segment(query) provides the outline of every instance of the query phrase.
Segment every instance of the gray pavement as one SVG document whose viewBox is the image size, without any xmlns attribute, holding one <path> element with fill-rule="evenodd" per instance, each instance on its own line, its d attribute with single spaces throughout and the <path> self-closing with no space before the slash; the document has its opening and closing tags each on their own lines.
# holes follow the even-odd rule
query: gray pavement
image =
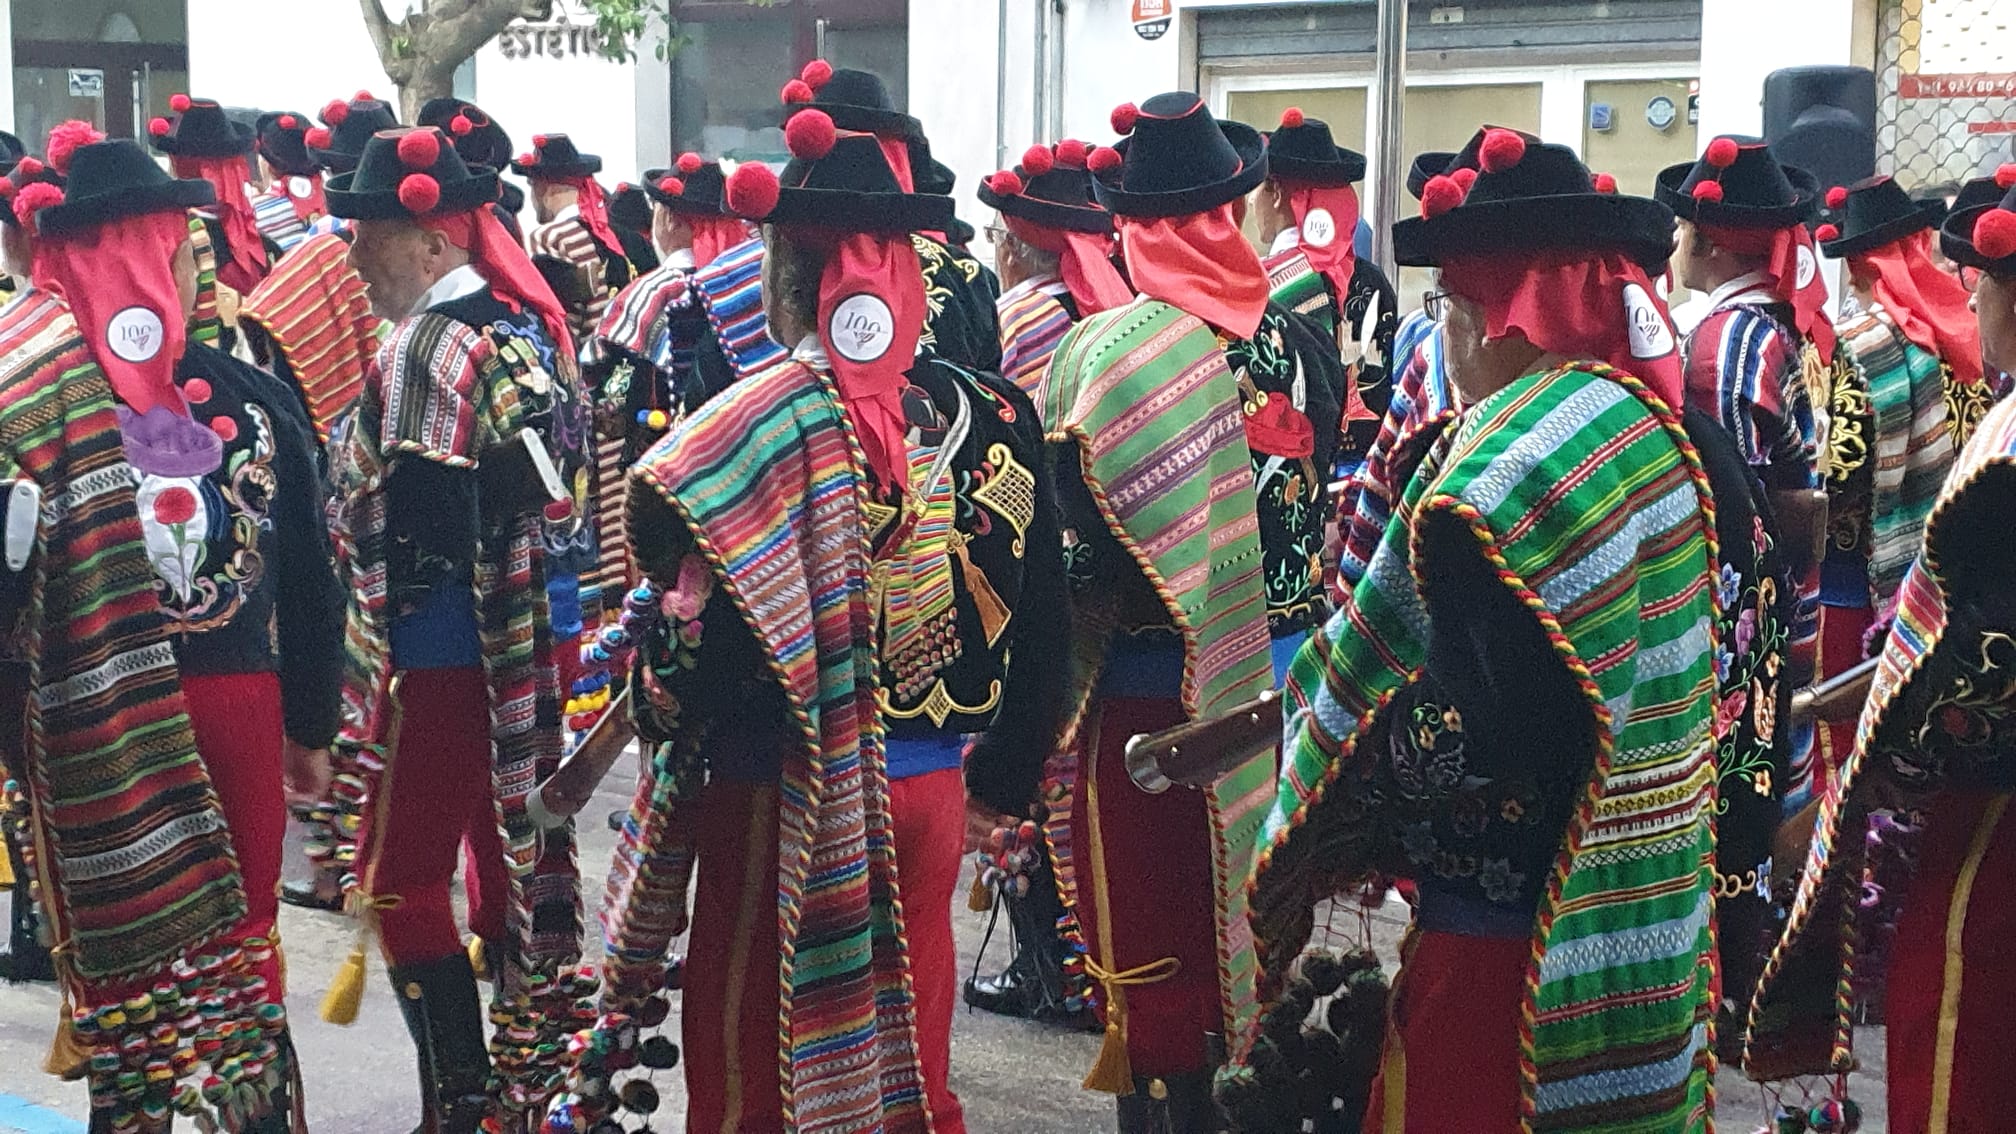
<svg viewBox="0 0 2016 1134">
<path fill-rule="evenodd" d="M 417 1092 L 412 1051 L 381 964 L 374 955 L 364 1004 L 355 1025 L 336 1028 L 319 1020 L 319 1000 L 354 939 L 344 918 L 282 906 L 282 935 L 289 967 L 290 1009 L 306 1075 L 308 1114 L 314 1134 L 407 1134 L 417 1118 Z M 1115 1129 L 1111 1098 L 1082 1091 L 1079 1085 L 1099 1046 L 1095 1036 L 968 1011 L 961 1005 L 953 1031 L 952 1081 L 964 1104 L 970 1134 L 1105 1134 Z M 39 1071 L 60 1005 L 53 987 L 0 985 L 0 1134 L 82 1134 L 85 1109 L 81 1085 L 57 1081 Z M 614 841 L 602 818 L 611 810 L 627 805 L 627 794 L 606 789 L 584 813 L 581 836 L 585 897 L 595 902 Z M 1725 1072 L 1719 1081 L 1721 1129 L 1747 1134 L 1763 1125 L 1765 1110 L 1759 1089 Z M 1865 1033 L 1861 1046 L 1874 1065 L 1856 1077 L 1855 1090 L 1868 1112 L 1864 1134 L 1883 1134 L 1880 1033 Z M 962 885 L 953 917 L 962 975 L 972 971 L 987 919 L 965 909 Z M 665 1134 L 682 1132 L 683 1082 L 676 1071 L 656 1079 L 665 1101 L 656 1129 Z M 1396 902 L 1370 916 L 1372 940 L 1391 963 L 1406 909 Z M 1004 963 L 1009 949 L 1004 925 L 985 958 L 988 969 Z"/>
</svg>

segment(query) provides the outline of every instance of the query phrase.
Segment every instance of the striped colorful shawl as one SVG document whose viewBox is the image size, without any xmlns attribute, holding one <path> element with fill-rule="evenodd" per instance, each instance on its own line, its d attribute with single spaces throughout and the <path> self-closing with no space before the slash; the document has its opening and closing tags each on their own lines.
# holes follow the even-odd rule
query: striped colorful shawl
<svg viewBox="0 0 2016 1134">
<path fill-rule="evenodd" d="M 639 277 L 618 294 L 603 317 L 588 345 L 591 362 L 612 351 L 647 361 L 663 332 L 668 312 L 689 306 L 693 299 L 688 285 L 693 268 L 667 263 Z"/>
<path fill-rule="evenodd" d="M 1381 427 L 1340 511 L 1344 542 L 1338 565 L 1338 586 L 1333 598 L 1339 605 L 1363 577 L 1388 525 L 1394 507 L 1420 458 L 1444 425 L 1458 416 L 1457 396 L 1442 364 L 1442 338 L 1439 328 L 1418 311 L 1395 337 L 1398 343 L 1405 335 L 1412 344 L 1398 357 L 1400 368 Z"/>
<path fill-rule="evenodd" d="M 208 227 L 201 217 L 192 212 L 189 218 L 192 249 L 197 269 L 197 295 L 195 309 L 190 321 L 190 341 L 207 346 L 219 346 L 223 326 L 215 249 Z"/>
<path fill-rule="evenodd" d="M 754 238 L 725 252 L 693 276 L 691 286 L 698 292 L 711 328 L 738 378 L 744 378 L 784 361 L 789 352 L 770 338 L 762 304 L 761 272 L 766 250 L 760 238 Z M 658 346 L 659 356 L 652 360 L 662 367 L 669 367 L 677 350 L 691 350 L 694 344 L 678 342 L 669 336 Z"/>
<path fill-rule="evenodd" d="M 1871 605 L 1881 611 L 1893 597 L 1921 544 L 1925 521 L 1956 451 L 1950 428 L 1941 360 L 1904 338 L 1887 312 L 1873 304 L 1865 314 L 1842 329 L 1838 340 L 1847 344 L 1853 372 L 1868 394 L 1874 436 L 1867 440 L 1874 460 L 1871 518 L 1873 542 L 1868 565 Z"/>
<path fill-rule="evenodd" d="M 362 385 L 364 371 L 375 355 L 386 325 L 372 313 L 362 280 L 347 262 L 349 243 L 338 235 L 327 234 L 307 239 L 277 263 L 272 273 L 243 301 L 239 317 L 263 328 L 279 350 L 306 400 L 317 435 L 326 443 L 333 420 L 353 404 Z"/>
<path fill-rule="evenodd" d="M 1254 872 L 1256 915 L 1324 895 L 1289 892 L 1314 848 L 1296 837 L 1338 778 L 1340 798 L 1370 767 L 1357 742 L 1394 694 L 1419 676 L 1426 653 L 1429 613 L 1420 596 L 1412 519 L 1440 511 L 1464 521 L 1506 584 L 1531 608 L 1588 698 L 1599 727 L 1595 764 L 1535 920 L 1522 1041 L 1524 1128 L 1531 1131 L 1680 1132 L 1707 1129 L 1716 971 L 1712 921 L 1712 506 L 1704 473 L 1677 417 L 1633 379 L 1591 362 L 1521 379 L 1474 408 L 1436 448 L 1413 479 L 1368 572 L 1347 603 L 1299 654 L 1289 676 L 1285 764 Z M 1292 958 L 1300 942 L 1262 941 L 1272 967 Z"/>
<path fill-rule="evenodd" d="M 1334 336 L 1337 331 L 1338 310 L 1332 299 L 1325 279 L 1299 249 L 1290 249 L 1265 259 L 1262 266 L 1268 274 L 1271 300 L 1294 313 L 1315 320 L 1324 333 Z"/>
<path fill-rule="evenodd" d="M 914 1043 L 914 1010 L 891 837 L 886 774 L 876 704 L 876 637 L 868 601 L 869 547 L 860 459 L 833 391 L 809 368 L 789 362 L 739 382 L 690 417 L 646 454 L 632 473 L 676 510 L 767 654 L 803 735 L 803 748 L 785 757 L 780 784 L 778 924 L 781 941 L 780 1054 L 785 1128 L 798 1134 L 928 1130 Z"/>
<path fill-rule="evenodd" d="M 1770 956 L 1751 1009 L 1745 1061 L 1752 1076 L 1768 1077 L 1853 1070 L 1853 968 L 1857 953 L 1854 913 L 1861 897 L 1868 814 L 1877 804 L 1858 791 L 1878 732 L 1905 689 L 1940 643 L 1949 615 L 1944 580 L 1936 562 L 1921 552 L 1914 560 L 1898 592 L 1894 618 L 1857 729 L 1855 747 L 1822 801 L 1815 831 L 1782 936 Z M 1990 467 L 2016 463 L 2016 403 L 2006 399 L 1990 410 L 1954 463 L 1925 522 L 1925 545 L 1935 543 L 1940 521 Z M 1824 1054 L 1800 1049 L 1802 1019 L 1823 989 L 1831 992 L 1830 1048 Z"/>
<path fill-rule="evenodd" d="M 1060 278 L 1047 285 L 1018 287 L 1003 295 L 997 306 L 1002 342 L 1002 375 L 1023 390 L 1040 408 L 1044 401 L 1043 387 L 1051 360 L 1073 325 L 1071 314 L 1057 298 L 1063 286 Z"/>
</svg>

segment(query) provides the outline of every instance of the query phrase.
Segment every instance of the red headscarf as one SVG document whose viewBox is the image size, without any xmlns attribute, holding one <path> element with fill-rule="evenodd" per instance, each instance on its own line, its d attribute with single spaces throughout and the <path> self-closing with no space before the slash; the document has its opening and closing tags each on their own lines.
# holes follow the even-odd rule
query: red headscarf
<svg viewBox="0 0 2016 1134">
<path fill-rule="evenodd" d="M 469 253 L 472 265 L 489 284 L 493 295 L 516 311 L 529 307 L 539 316 L 556 349 L 565 357 L 574 358 L 575 349 L 563 307 L 522 247 L 514 240 L 488 204 L 458 213 L 416 218 L 421 227 L 442 233 L 457 247 Z"/>
<path fill-rule="evenodd" d="M 1270 295 L 1268 280 L 1258 256 L 1235 222 L 1233 203 L 1228 202 L 1210 210 L 1175 218 L 1115 217 L 1129 274 L 1140 294 L 1169 304 L 1241 338 L 1248 338 L 1257 330 Z"/>
<path fill-rule="evenodd" d="M 752 235 L 748 223 L 733 216 L 691 215 L 686 217 L 693 235 L 692 249 L 696 269 L 706 267 L 724 252 L 749 240 Z"/>
<path fill-rule="evenodd" d="M 1621 254 L 1555 251 L 1530 256 L 1484 255 L 1445 262 L 1439 269 L 1449 288 L 1484 305 L 1487 337 L 1494 339 L 1516 332 L 1541 349 L 1573 359 L 1598 359 L 1638 377 L 1677 414 L 1686 404 L 1683 372 L 1671 317 L 1642 267 Z"/>
<path fill-rule="evenodd" d="M 1716 244 L 1744 256 L 1763 257 L 1769 291 L 1794 311 L 1796 331 L 1816 344 L 1823 362 L 1832 364 L 1837 334 L 1825 310 L 1827 292 L 1824 280 L 1820 278 L 1818 253 L 1812 237 L 1802 223 L 1769 230 L 1703 225 L 1696 226 Z"/>
<path fill-rule="evenodd" d="M 296 215 L 304 224 L 328 215 L 322 177 L 319 172 L 302 176 L 277 175 L 274 179 L 274 192 L 289 203 Z M 293 184 L 297 179 L 308 185 L 310 191 L 304 196 L 296 196 L 293 190 Z"/>
<path fill-rule="evenodd" d="M 1964 383 L 1977 384 L 1984 378 L 1978 320 L 1970 309 L 1970 294 L 1957 278 L 1937 268 L 1928 256 L 1932 234 L 1928 229 L 1847 258 L 1852 274 L 1858 279 L 1869 280 L 1876 298 L 1893 318 L 1906 339 L 1942 359 Z"/>
<path fill-rule="evenodd" d="M 904 490 L 908 457 L 902 395 L 927 315 L 922 265 L 909 239 L 857 233 L 846 235 L 828 261 L 821 279 L 818 307 L 818 335 L 827 352 L 833 376 L 873 477 L 884 490 Z"/>
<path fill-rule="evenodd" d="M 1355 262 L 1353 241 L 1360 215 L 1359 197 L 1354 186 L 1323 187 L 1284 184 L 1300 232 L 1299 249 L 1312 266 L 1329 280 L 1340 302 L 1348 293 Z M 1311 214 L 1317 214 L 1315 222 L 1311 222 Z"/>
<path fill-rule="evenodd" d="M 539 179 L 574 188 L 577 192 L 577 208 L 580 218 L 603 249 L 621 255 L 623 247 L 609 223 L 607 194 L 591 175 L 565 178 L 552 178 L 536 175 Z"/>
<path fill-rule="evenodd" d="M 900 137 L 877 135 L 879 144 L 900 188 L 907 194 L 916 193 L 909 143 Z"/>
<path fill-rule="evenodd" d="M 255 211 L 244 189 L 250 175 L 246 157 L 192 157 L 176 156 L 171 158 L 172 171 L 178 179 L 207 179 L 216 191 L 216 213 L 223 226 L 229 259 L 219 263 L 218 277 L 221 282 L 242 294 L 252 291 L 268 272 L 269 264 L 263 238 L 257 228 Z"/>
<path fill-rule="evenodd" d="M 1130 303 L 1134 294 L 1111 260 L 1113 238 L 1109 235 L 1049 227 L 1021 218 L 1003 214 L 1003 221 L 1013 236 L 1034 247 L 1058 255 L 1061 276 L 1078 309 L 1080 318 Z"/>
</svg>

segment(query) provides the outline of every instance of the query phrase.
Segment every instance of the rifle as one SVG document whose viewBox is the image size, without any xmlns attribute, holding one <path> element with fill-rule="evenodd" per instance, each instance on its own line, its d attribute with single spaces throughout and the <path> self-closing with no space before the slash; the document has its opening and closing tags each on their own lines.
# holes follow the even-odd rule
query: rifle
<svg viewBox="0 0 2016 1134">
<path fill-rule="evenodd" d="M 1282 736 L 1281 694 L 1270 689 L 1257 698 L 1244 703 L 1218 717 L 1185 723 L 1150 734 L 1138 734 L 1129 739 L 1125 750 L 1127 771 L 1136 785 L 1145 791 L 1157 795 L 1175 784 L 1198 788 L 1208 786 L 1241 764 L 1278 747 Z"/>
<path fill-rule="evenodd" d="M 550 830 L 558 827 L 580 811 L 592 797 L 602 781 L 625 752 L 634 733 L 612 722 L 622 720 L 628 726 L 627 703 L 631 688 L 625 683 L 574 751 L 567 756 L 553 774 L 539 783 L 527 797 L 526 804 L 528 815 L 540 830 Z"/>
<path fill-rule="evenodd" d="M 1818 684 L 1799 690 L 1793 694 L 1788 712 L 1794 725 L 1809 723 L 1837 723 L 1854 720 L 1860 713 L 1872 685 L 1879 659 L 1871 658 L 1846 671 Z"/>
</svg>

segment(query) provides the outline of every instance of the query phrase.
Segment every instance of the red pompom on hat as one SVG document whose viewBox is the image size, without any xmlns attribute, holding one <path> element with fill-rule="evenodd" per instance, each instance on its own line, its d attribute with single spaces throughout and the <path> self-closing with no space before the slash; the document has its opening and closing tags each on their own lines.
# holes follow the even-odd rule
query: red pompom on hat
<svg viewBox="0 0 2016 1134">
<path fill-rule="evenodd" d="M 277 124 L 282 130 L 291 131 L 297 128 L 299 124 L 298 120 L 293 114 L 284 114 L 277 120 Z"/>
<path fill-rule="evenodd" d="M 785 83 L 780 93 L 782 103 L 793 105 L 813 102 L 814 94 L 812 88 L 801 79 L 793 79 Z"/>
<path fill-rule="evenodd" d="M 197 405 L 207 403 L 213 395 L 212 385 L 206 380 L 201 378 L 193 378 L 183 384 L 182 391 L 185 400 L 192 405 Z"/>
<path fill-rule="evenodd" d="M 346 120 L 349 112 L 349 107 L 347 103 L 341 100 L 333 100 L 324 107 L 321 116 L 322 120 L 330 127 L 338 127 Z"/>
<path fill-rule="evenodd" d="M 1814 232 L 1814 236 L 1817 241 L 1824 243 L 1832 242 L 1838 239 L 1840 235 L 1840 230 L 1835 224 L 1827 223 L 1817 227 Z"/>
<path fill-rule="evenodd" d="M 209 423 L 209 427 L 218 437 L 227 442 L 235 440 L 239 433 L 239 428 L 235 420 L 227 416 L 220 415 L 212 418 Z"/>
<path fill-rule="evenodd" d="M 1029 176 L 1041 176 L 1049 173 L 1055 168 L 1055 157 L 1050 149 L 1041 145 L 1033 145 L 1024 153 L 1021 163 L 1022 168 Z"/>
<path fill-rule="evenodd" d="M 1101 146 L 1093 149 L 1088 155 L 1086 162 L 1087 169 L 1095 174 L 1101 174 L 1118 167 L 1124 162 L 1118 151 L 1110 147 Z"/>
<path fill-rule="evenodd" d="M 1298 107 L 1291 107 L 1284 110 L 1280 118 L 1280 126 L 1284 128 L 1298 128 L 1304 125 L 1306 119 L 1303 111 Z"/>
<path fill-rule="evenodd" d="M 1618 184 L 1614 175 L 1607 172 L 1596 174 L 1593 179 L 1593 185 L 1597 192 L 1608 195 L 1618 194 Z"/>
<path fill-rule="evenodd" d="M 2000 260 L 2016 255 L 2016 213 L 1998 207 L 1989 210 L 1976 220 L 1973 235 L 1973 240 L 1976 250 L 1987 259 Z M 23 190 L 24 198 L 28 190 Z"/>
<path fill-rule="evenodd" d="M 21 158 L 14 169 L 25 177 L 33 178 L 43 173 L 46 168 L 45 163 L 41 160 L 32 156 Z"/>
<path fill-rule="evenodd" d="M 657 183 L 657 187 L 660 192 L 668 196 L 682 196 L 685 190 L 685 185 L 683 181 L 675 177 L 668 176 L 663 178 Z"/>
<path fill-rule="evenodd" d="M 1473 187 L 1478 176 L 1478 169 L 1471 167 L 1462 167 L 1448 175 L 1463 191 L 1466 196 Z"/>
<path fill-rule="evenodd" d="M 814 59 L 801 70 L 800 79 L 815 91 L 823 86 L 832 79 L 835 70 L 829 62 L 823 59 Z"/>
<path fill-rule="evenodd" d="M 1128 135 L 1132 133 L 1138 121 L 1140 110 L 1134 103 L 1128 102 L 1118 106 L 1111 112 L 1110 123 L 1112 130 L 1119 135 Z"/>
<path fill-rule="evenodd" d="M 544 134 L 537 134 L 532 137 L 532 144 L 535 149 L 543 149 L 549 144 L 549 137 Z"/>
<path fill-rule="evenodd" d="M 1424 187 L 1421 198 L 1421 216 L 1431 219 L 1440 216 L 1460 206 L 1466 193 L 1453 176 L 1437 175 L 1429 180 Z"/>
<path fill-rule="evenodd" d="M 1023 194 L 1026 187 L 1021 177 L 1011 170 L 997 172 L 991 176 L 987 183 L 991 192 L 1000 197 L 1016 197 Z"/>
<path fill-rule="evenodd" d="M 828 156 L 837 140 L 837 130 L 830 116 L 821 111 L 806 111 L 793 116 L 785 126 L 785 139 L 787 148 L 794 157 L 802 160 L 815 161 Z"/>
<path fill-rule="evenodd" d="M 361 102 L 365 102 L 376 101 L 374 95 L 367 89 L 359 89 L 354 96 L 354 101 Z"/>
<path fill-rule="evenodd" d="M 169 122 L 166 118 L 156 117 L 149 122 L 148 131 L 153 137 L 165 137 L 170 133 L 171 127 Z"/>
<path fill-rule="evenodd" d="M 11 180 L 0 176 L 0 200 L 12 201 L 18 189 Z"/>
<path fill-rule="evenodd" d="M 1479 162 L 1486 172 L 1497 173 L 1508 170 L 1522 161 L 1526 151 L 1525 139 L 1511 130 L 1493 129 L 1486 132 L 1479 151 Z"/>
<path fill-rule="evenodd" d="M 1726 169 L 1735 163 L 1739 152 L 1737 143 L 1732 138 L 1718 137 L 1711 142 L 1706 149 L 1704 157 L 1709 166 L 1719 169 Z"/>
<path fill-rule="evenodd" d="M 1055 151 L 1055 159 L 1057 164 L 1070 168 L 1084 168 L 1090 151 L 1085 143 L 1076 139 L 1065 139 L 1057 144 Z"/>
<path fill-rule="evenodd" d="M 24 224 L 28 223 L 39 210 L 62 203 L 64 198 L 63 191 L 52 183 L 39 181 L 28 184 L 17 191 L 13 205 L 16 217 Z"/>
<path fill-rule="evenodd" d="M 177 93 L 172 95 L 169 100 L 169 107 L 171 111 L 178 114 L 185 113 L 192 107 L 192 101 L 186 93 Z"/>
<path fill-rule="evenodd" d="M 1825 196 L 1825 203 L 1827 208 L 1835 210 L 1843 208 L 1847 202 L 1848 196 L 1848 191 L 1845 187 L 1838 186 L 1827 189 Z"/>
<path fill-rule="evenodd" d="M 535 151 L 520 154 L 515 160 L 515 164 L 519 165 L 530 166 L 537 165 L 539 161 L 539 154 Z"/>
<path fill-rule="evenodd" d="M 1697 201 L 1720 203 L 1724 198 L 1724 191 L 1722 186 L 1719 182 L 1711 181 L 1701 181 L 1696 184 L 1692 191 L 1693 198 Z"/>
<path fill-rule="evenodd" d="M 688 151 L 680 155 L 675 164 L 680 173 L 689 175 L 699 172 L 704 165 L 704 161 L 698 153 Z"/>
<path fill-rule="evenodd" d="M 2016 187 L 2016 163 L 2005 163 L 1999 166 L 1994 176 L 1996 186 L 2006 191 Z"/>
<path fill-rule="evenodd" d="M 432 176 L 422 173 L 407 174 L 401 181 L 397 191 L 398 198 L 403 206 L 412 213 L 421 214 L 429 212 L 439 204 L 441 197 L 440 185 Z"/>
<path fill-rule="evenodd" d="M 315 127 L 307 131 L 304 137 L 304 144 L 308 147 L 315 149 L 327 149 L 332 141 L 332 133 L 327 127 Z"/>
<path fill-rule="evenodd" d="M 431 168 L 440 157 L 441 149 L 439 136 L 430 129 L 416 130 L 401 137 L 397 145 L 397 153 L 402 164 L 408 169 L 423 170 Z"/>
<path fill-rule="evenodd" d="M 105 140 L 106 136 L 87 121 L 71 120 L 59 124 L 51 132 L 48 145 L 48 162 L 58 173 L 67 174 L 74 153 L 78 148 Z"/>
<path fill-rule="evenodd" d="M 457 114 L 449 121 L 449 130 L 458 137 L 470 134 L 474 128 L 473 124 L 467 116 L 462 114 Z"/>
<path fill-rule="evenodd" d="M 782 188 L 775 172 L 766 165 L 754 162 L 740 165 L 725 183 L 725 200 L 730 209 L 738 215 L 746 218 L 757 219 L 768 216 L 777 206 Z"/>
</svg>

